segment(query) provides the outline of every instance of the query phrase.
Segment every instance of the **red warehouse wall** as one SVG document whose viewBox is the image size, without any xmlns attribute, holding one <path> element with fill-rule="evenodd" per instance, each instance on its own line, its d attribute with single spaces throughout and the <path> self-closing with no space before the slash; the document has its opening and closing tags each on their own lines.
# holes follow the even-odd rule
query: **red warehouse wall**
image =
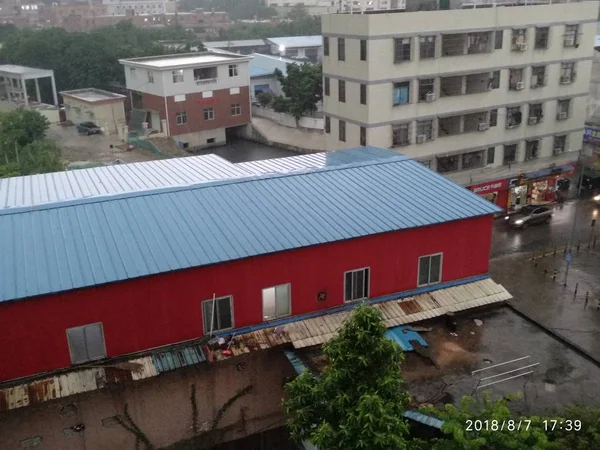
<svg viewBox="0 0 600 450">
<path fill-rule="evenodd" d="M 278 253 L 199 268 L 186 270 L 30 299 L 0 304 L 0 381 L 70 366 L 70 357 L 66 337 L 66 328 L 98 322 L 103 322 L 107 352 L 110 357 L 195 338 L 202 336 L 201 301 L 225 295 L 233 295 L 235 328 L 262 323 L 261 289 L 291 282 L 291 304 L 293 316 L 343 304 L 343 275 L 345 271 L 369 266 L 371 270 L 370 296 L 376 297 L 417 288 L 418 256 L 443 252 L 442 282 L 449 281 L 487 273 L 491 238 L 492 217 L 488 216 L 411 230 L 383 234 Z M 327 301 L 317 302 L 317 292 L 327 291 Z"/>
</svg>

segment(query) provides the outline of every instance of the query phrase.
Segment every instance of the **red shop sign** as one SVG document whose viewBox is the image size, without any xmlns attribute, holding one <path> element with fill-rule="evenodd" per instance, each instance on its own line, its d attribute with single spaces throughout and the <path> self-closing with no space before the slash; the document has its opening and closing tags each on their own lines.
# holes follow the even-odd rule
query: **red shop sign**
<svg viewBox="0 0 600 450">
<path fill-rule="evenodd" d="M 467 187 L 475 194 L 484 194 L 497 191 L 504 190 L 507 186 L 507 180 L 500 180 Z"/>
</svg>

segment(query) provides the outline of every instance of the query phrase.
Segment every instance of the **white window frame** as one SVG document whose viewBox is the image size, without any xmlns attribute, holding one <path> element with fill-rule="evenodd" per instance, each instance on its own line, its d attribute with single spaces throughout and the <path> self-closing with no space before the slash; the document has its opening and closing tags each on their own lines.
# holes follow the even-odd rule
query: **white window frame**
<svg viewBox="0 0 600 450">
<path fill-rule="evenodd" d="M 214 299 L 215 305 L 215 313 L 218 306 L 218 300 L 229 299 L 230 310 L 231 320 L 231 327 L 220 328 L 218 323 L 215 323 L 212 332 L 220 332 L 230 330 L 235 327 L 234 307 L 233 296 L 231 295 L 226 295 L 224 296 L 217 297 Z M 202 323 L 204 331 L 204 335 L 208 335 L 211 331 L 210 326 L 206 329 L 207 319 L 204 315 L 204 304 L 209 303 L 211 310 L 212 315 L 213 299 L 208 299 L 201 302 Z M 219 316 L 217 312 L 216 317 L 218 322 Z"/>
<path fill-rule="evenodd" d="M 419 256 L 418 260 L 417 275 L 417 287 L 421 287 L 426 286 L 438 284 L 442 282 L 443 266 L 443 252 Z M 428 282 L 423 284 L 419 284 L 421 261 L 424 258 L 430 258 L 436 256 L 440 256 L 440 261 L 439 280 L 435 282 L 430 282 L 431 276 L 431 264 L 429 264 Z"/>
<path fill-rule="evenodd" d="M 241 103 L 237 103 L 239 104 L 231 104 L 231 116 L 240 116 L 242 112 L 241 109 Z"/>
<path fill-rule="evenodd" d="M 186 111 L 182 111 L 180 112 L 176 112 L 176 125 L 180 126 L 183 125 L 187 124 L 187 113 Z M 185 118 L 185 120 L 182 120 L 182 118 Z"/>
<path fill-rule="evenodd" d="M 343 275 L 343 289 L 344 303 L 350 303 L 363 300 L 370 298 L 371 279 L 370 281 L 371 270 L 370 265 L 366 267 L 358 268 L 353 270 L 345 271 Z M 353 299 L 349 299 L 351 300 L 346 299 L 346 275 L 350 273 L 353 274 L 357 272 L 365 271 L 368 270 L 367 284 L 367 288 L 366 297 L 364 297 Z M 364 290 L 364 275 L 363 273 L 363 292 Z"/>
<path fill-rule="evenodd" d="M 105 335 L 102 322 L 96 322 L 87 324 L 68 328 L 65 330 L 71 360 L 71 364 L 82 364 L 87 362 L 101 360 L 106 358 L 107 356 Z M 102 336 L 103 351 L 104 355 L 97 357 L 84 360 L 80 361 L 73 361 L 73 352 L 70 339 L 69 338 L 69 330 L 81 329 L 85 329 L 87 327 L 93 326 L 95 325 L 99 325 Z M 86 352 L 87 350 L 87 344 L 86 346 Z"/>
<path fill-rule="evenodd" d="M 292 296 L 291 283 L 284 283 L 272 286 L 261 289 L 261 299 L 262 313 L 263 321 L 270 321 L 293 315 L 292 314 Z M 289 312 L 284 314 L 277 314 L 277 308 L 276 293 L 275 296 L 275 313 L 274 317 L 266 317 L 264 309 L 264 291 L 268 289 L 272 289 L 276 290 L 278 287 L 288 286 L 288 308 Z"/>
<path fill-rule="evenodd" d="M 215 111 L 214 107 L 207 107 L 203 109 L 203 116 L 204 120 L 210 121 L 215 119 Z M 207 117 L 208 114 L 208 119 Z"/>
<path fill-rule="evenodd" d="M 183 69 L 179 69 L 177 70 L 173 70 L 172 72 L 172 76 L 173 84 L 183 83 L 184 81 L 184 73 Z"/>
<path fill-rule="evenodd" d="M 228 64 L 228 69 L 229 77 L 237 77 L 239 73 L 238 72 L 238 65 L 236 64 L 230 64 L 229 66 Z"/>
</svg>

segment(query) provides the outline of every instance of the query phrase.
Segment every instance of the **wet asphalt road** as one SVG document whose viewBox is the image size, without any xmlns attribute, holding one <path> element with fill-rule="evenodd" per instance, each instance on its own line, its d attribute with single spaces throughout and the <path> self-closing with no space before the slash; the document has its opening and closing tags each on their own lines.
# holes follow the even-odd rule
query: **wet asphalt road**
<svg viewBox="0 0 600 450">
<path fill-rule="evenodd" d="M 299 155 L 299 153 L 254 142 L 240 139 L 236 139 L 227 143 L 226 145 L 212 148 L 202 151 L 193 153 L 194 155 L 211 154 L 215 154 L 233 163 L 279 158 Z"/>
<path fill-rule="evenodd" d="M 574 229 L 574 246 L 580 240 L 583 246 L 587 246 L 591 235 L 599 236 L 597 245 L 600 246 L 600 207 L 596 206 L 591 200 L 584 199 L 577 201 L 571 201 L 554 207 L 553 218 L 549 224 L 533 225 L 524 230 L 520 229 L 508 229 L 503 218 L 495 219 L 492 241 L 491 258 L 519 252 L 531 252 L 551 249 L 554 245 L 564 246 L 569 240 Z M 593 218 L 599 219 L 593 229 L 591 224 Z"/>
</svg>

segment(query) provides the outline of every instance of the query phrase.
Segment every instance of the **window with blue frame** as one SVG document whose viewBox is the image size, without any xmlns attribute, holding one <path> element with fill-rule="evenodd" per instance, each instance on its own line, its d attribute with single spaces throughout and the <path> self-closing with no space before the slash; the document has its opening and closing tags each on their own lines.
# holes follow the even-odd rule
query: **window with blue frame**
<svg viewBox="0 0 600 450">
<path fill-rule="evenodd" d="M 393 92 L 393 105 L 397 105 L 406 104 L 410 103 L 410 82 L 407 81 L 405 82 L 394 83 Z"/>
</svg>

